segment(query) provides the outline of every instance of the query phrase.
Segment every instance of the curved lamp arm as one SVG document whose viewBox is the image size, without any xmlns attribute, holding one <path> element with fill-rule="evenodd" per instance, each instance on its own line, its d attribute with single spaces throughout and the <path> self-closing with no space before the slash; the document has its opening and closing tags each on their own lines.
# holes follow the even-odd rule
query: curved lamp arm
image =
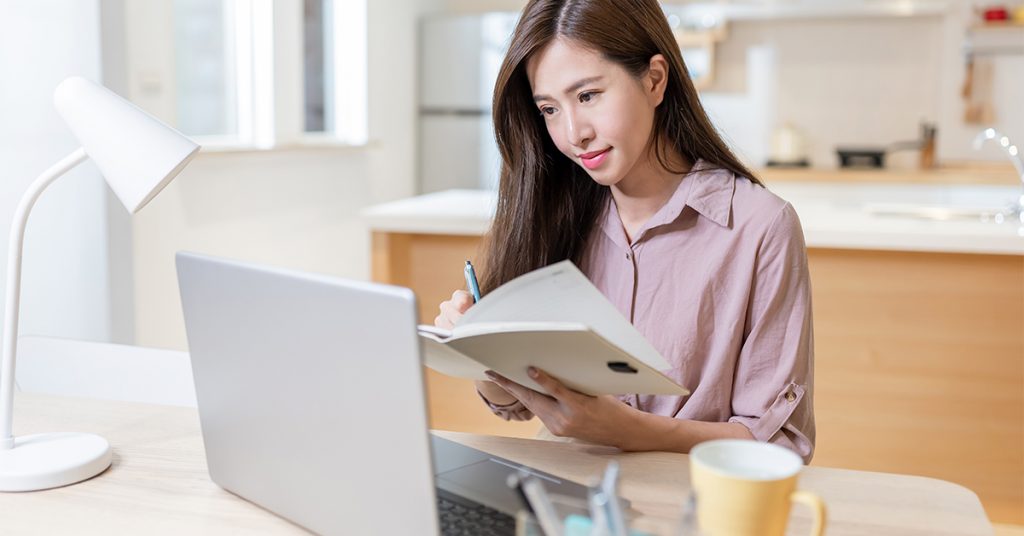
<svg viewBox="0 0 1024 536">
<path fill-rule="evenodd" d="M 32 183 L 22 198 L 16 210 L 9 237 L 9 244 L 6 304 L 4 322 L 2 361 L 0 372 L 0 450 L 12 449 L 14 445 L 14 437 L 12 431 L 13 395 L 15 380 L 14 376 L 17 342 L 23 245 L 26 226 L 31 209 L 45 189 L 59 177 L 88 158 L 84 148 L 79 148 L 44 172 Z"/>
</svg>

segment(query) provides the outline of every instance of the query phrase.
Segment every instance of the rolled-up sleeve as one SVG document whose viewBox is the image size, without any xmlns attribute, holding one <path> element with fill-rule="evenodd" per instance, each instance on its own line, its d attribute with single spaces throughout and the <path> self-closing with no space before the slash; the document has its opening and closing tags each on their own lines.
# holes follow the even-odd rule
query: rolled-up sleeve
<svg viewBox="0 0 1024 536">
<path fill-rule="evenodd" d="M 481 393 L 478 390 L 477 393 L 483 401 L 495 415 L 507 421 L 527 421 L 533 418 L 533 413 L 521 402 L 517 400 L 514 403 L 506 405 L 498 405 L 491 402 Z"/>
<path fill-rule="evenodd" d="M 815 428 L 813 409 L 813 336 L 810 282 L 804 238 L 797 214 L 787 203 L 770 227 L 759 247 L 746 321 L 745 336 L 736 366 L 732 402 L 732 416 L 729 421 L 745 425 L 757 440 L 777 444 L 793 451 L 809 464 L 814 452 Z"/>
</svg>

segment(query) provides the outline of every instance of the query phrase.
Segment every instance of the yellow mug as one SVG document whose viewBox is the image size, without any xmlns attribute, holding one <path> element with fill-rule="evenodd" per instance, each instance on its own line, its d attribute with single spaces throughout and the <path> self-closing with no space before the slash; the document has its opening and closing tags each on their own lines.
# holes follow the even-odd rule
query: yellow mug
<svg viewBox="0 0 1024 536">
<path fill-rule="evenodd" d="M 691 481 L 696 496 L 697 520 L 702 534 L 708 536 L 781 536 L 785 534 L 792 502 L 807 504 L 814 512 L 812 535 L 819 536 L 823 535 L 826 518 L 825 504 L 818 495 L 796 490 L 797 477 L 803 465 L 802 459 L 790 450 L 775 445 L 749 440 L 713 440 L 696 445 L 690 452 Z"/>
</svg>

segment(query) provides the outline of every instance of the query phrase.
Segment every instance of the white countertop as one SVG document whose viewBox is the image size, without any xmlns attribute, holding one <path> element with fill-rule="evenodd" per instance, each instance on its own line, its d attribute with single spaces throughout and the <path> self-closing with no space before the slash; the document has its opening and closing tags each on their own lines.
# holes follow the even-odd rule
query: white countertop
<svg viewBox="0 0 1024 536">
<path fill-rule="evenodd" d="M 995 222 L 964 218 L 937 220 L 904 215 L 879 214 L 913 210 L 955 210 L 1005 206 L 1021 195 L 1021 188 L 1015 186 L 895 184 L 859 184 L 847 183 L 775 182 L 768 188 L 792 204 L 800 216 L 808 248 L 826 248 L 1024 255 L 1024 226 L 1018 221 Z M 494 210 L 496 192 L 487 190 L 449 190 L 378 205 L 364 210 L 363 215 L 372 230 L 424 234 L 481 235 L 487 230 Z"/>
</svg>

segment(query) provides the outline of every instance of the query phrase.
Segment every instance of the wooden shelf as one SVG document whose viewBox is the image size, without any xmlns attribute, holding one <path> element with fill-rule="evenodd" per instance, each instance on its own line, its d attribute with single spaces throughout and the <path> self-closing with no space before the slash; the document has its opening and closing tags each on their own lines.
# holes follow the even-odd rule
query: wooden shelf
<svg viewBox="0 0 1024 536">
<path fill-rule="evenodd" d="M 969 29 L 971 31 L 991 31 L 1014 30 L 1024 30 L 1024 21 L 990 21 L 971 25 Z"/>
<path fill-rule="evenodd" d="M 965 54 L 972 56 L 1024 55 L 1024 22 L 1012 21 L 980 23 L 968 27 L 964 45 Z"/>
</svg>

